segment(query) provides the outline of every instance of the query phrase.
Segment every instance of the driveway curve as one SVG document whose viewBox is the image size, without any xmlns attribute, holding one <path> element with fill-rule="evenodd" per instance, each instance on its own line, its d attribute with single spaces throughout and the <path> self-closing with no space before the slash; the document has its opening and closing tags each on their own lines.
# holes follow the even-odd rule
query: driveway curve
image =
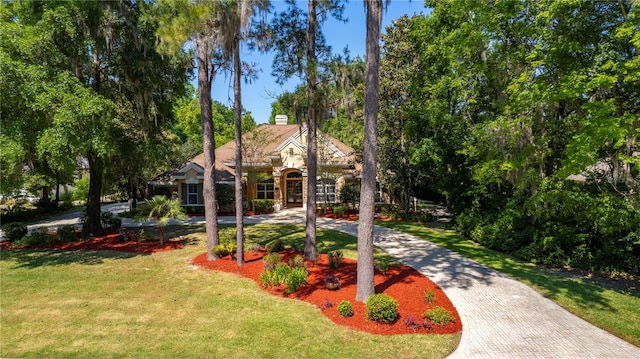
<svg viewBox="0 0 640 359">
<path fill-rule="evenodd" d="M 416 269 L 436 283 L 442 288 L 457 309 L 463 323 L 463 330 L 459 346 L 448 358 L 616 358 L 623 359 L 640 358 L 640 348 L 633 345 L 601 329 L 570 313 L 524 284 L 506 275 L 437 245 L 417 237 L 380 226 L 374 226 L 374 244 L 402 262 Z M 264 223 L 280 223 L 305 224 L 305 213 L 302 209 L 282 210 L 273 214 L 245 217 L 244 224 Z M 331 229 L 357 236 L 357 222 L 317 218 L 318 227 Z M 141 224 L 124 218 L 123 225 L 130 228 L 154 224 L 149 222 Z M 218 217 L 221 224 L 235 224 L 235 217 Z M 194 217 L 182 223 L 204 223 L 204 217 Z M 53 226 L 59 223 L 54 219 L 46 223 L 39 223 L 38 226 Z M 63 218 L 63 222 L 75 220 L 72 218 Z"/>
<path fill-rule="evenodd" d="M 506 275 L 437 245 L 420 238 L 380 226 L 374 226 L 374 244 L 402 262 L 416 269 L 440 286 L 458 310 L 463 324 L 463 330 L 459 346 L 448 358 L 630 358 L 640 358 L 640 348 L 633 345 L 591 324 L 567 311 L 524 284 Z M 300 210 L 288 210 L 269 215 L 246 217 L 245 223 L 305 223 L 305 213 Z M 357 222 L 317 218 L 318 227 L 331 229 L 357 236 Z"/>
</svg>

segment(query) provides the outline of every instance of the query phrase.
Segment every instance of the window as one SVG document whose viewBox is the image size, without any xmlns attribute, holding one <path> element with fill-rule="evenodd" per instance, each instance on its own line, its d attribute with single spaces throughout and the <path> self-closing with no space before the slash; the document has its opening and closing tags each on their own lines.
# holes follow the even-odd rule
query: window
<svg viewBox="0 0 640 359">
<path fill-rule="evenodd" d="M 196 184 L 187 184 L 187 204 L 190 205 L 194 205 L 198 204 L 198 185 Z"/>
<path fill-rule="evenodd" d="M 379 182 L 376 182 L 375 203 L 383 203 L 381 186 Z"/>
<path fill-rule="evenodd" d="M 317 183 L 316 190 L 317 202 L 336 203 L 336 187 L 334 181 L 329 181 L 325 180 L 324 183 Z"/>
<path fill-rule="evenodd" d="M 258 183 L 257 184 L 257 189 L 256 198 L 259 199 L 274 199 L 274 183 L 273 179 L 271 179 Z"/>
</svg>

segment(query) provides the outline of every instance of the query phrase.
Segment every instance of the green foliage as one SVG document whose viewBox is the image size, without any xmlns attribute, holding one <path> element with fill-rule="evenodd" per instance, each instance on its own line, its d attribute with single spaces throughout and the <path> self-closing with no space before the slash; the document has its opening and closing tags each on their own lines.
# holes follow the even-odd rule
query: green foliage
<svg viewBox="0 0 640 359">
<path fill-rule="evenodd" d="M 26 224 L 21 222 L 16 222 L 12 223 L 7 223 L 1 226 L 5 234 L 5 237 L 10 241 L 15 241 L 20 239 L 27 235 L 28 231 Z"/>
<path fill-rule="evenodd" d="M 331 269 L 335 269 L 339 268 L 342 264 L 343 256 L 343 252 L 339 250 L 334 250 L 336 251 L 331 251 L 327 253 L 328 258 L 329 262 L 329 266 Z"/>
<path fill-rule="evenodd" d="M 167 197 L 160 195 L 156 195 L 146 202 L 140 209 L 140 219 L 144 219 L 144 217 L 157 220 L 158 227 L 160 232 L 161 243 L 164 243 L 164 227 L 170 219 L 177 219 L 182 220 L 187 218 L 181 205 L 179 200 L 175 199 L 168 199 Z"/>
<path fill-rule="evenodd" d="M 85 177 L 80 179 L 79 179 L 75 182 L 74 186 L 75 188 L 72 194 L 72 200 L 75 201 L 79 201 L 81 200 L 86 201 L 87 197 L 88 197 L 89 185 L 89 177 Z"/>
<path fill-rule="evenodd" d="M 455 322 L 455 318 L 451 312 L 441 307 L 437 306 L 426 311 L 423 316 L 431 321 L 434 325 L 438 325 L 444 327 L 448 323 Z"/>
<path fill-rule="evenodd" d="M 591 193 L 583 186 L 567 183 L 554 183 L 548 182 L 532 197 L 515 196 L 503 205 L 504 209 L 497 213 L 469 210 L 458 216 L 456 220 L 458 229 L 462 234 L 487 247 L 511 254 L 523 260 L 541 264 L 567 266 L 586 269 L 600 269 L 636 272 L 640 269 L 640 248 L 633 239 L 636 229 L 640 227 L 640 214 L 628 199 L 612 193 Z"/>
<path fill-rule="evenodd" d="M 279 239 L 275 239 L 265 244 L 265 248 L 267 252 L 279 252 L 283 250 L 284 250 L 284 243 Z"/>
<path fill-rule="evenodd" d="M 212 253 L 218 258 L 222 258 L 230 254 L 230 253 L 226 246 L 222 244 L 218 244 L 212 249 Z"/>
<path fill-rule="evenodd" d="M 250 207 L 254 209 L 258 213 L 269 213 L 273 211 L 273 200 L 265 199 L 255 199 L 250 201 Z"/>
<path fill-rule="evenodd" d="M 436 295 L 432 288 L 426 291 L 424 295 L 424 298 L 427 303 L 433 303 L 436 299 Z"/>
<path fill-rule="evenodd" d="M 274 270 L 277 264 L 278 264 L 283 261 L 282 260 L 282 256 L 280 253 L 272 252 L 274 253 L 269 253 L 263 257 L 263 266 L 264 264 L 265 271 L 269 272 Z"/>
<path fill-rule="evenodd" d="M 333 213 L 337 216 L 340 217 L 344 216 L 348 209 L 346 206 L 336 206 L 332 208 Z"/>
<path fill-rule="evenodd" d="M 289 260 L 289 264 L 292 268 L 305 267 L 304 257 L 301 255 L 296 255 Z"/>
<path fill-rule="evenodd" d="M 261 272 L 260 281 L 263 286 L 278 286 L 286 283 L 288 277 L 292 270 L 286 263 L 277 263 L 273 270 L 268 270 L 262 273 Z"/>
<path fill-rule="evenodd" d="M 101 220 L 103 227 L 107 227 L 111 228 L 112 231 L 117 231 L 121 226 L 122 222 L 121 218 L 115 217 L 113 213 L 111 212 L 102 212 L 101 215 Z"/>
<path fill-rule="evenodd" d="M 57 240 L 56 236 L 48 234 L 48 233 L 46 228 L 37 228 L 33 230 L 29 234 L 18 240 L 13 242 L 16 245 L 28 245 L 32 246 L 43 245 L 54 244 Z"/>
<path fill-rule="evenodd" d="M 297 256 L 291 259 L 289 264 L 282 262 L 282 255 L 278 253 L 270 253 L 263 257 L 263 263 L 265 270 L 260 276 L 260 283 L 264 286 L 277 286 L 286 284 L 285 293 L 291 293 L 296 291 L 301 286 L 305 285 L 307 282 L 308 271 L 301 256 Z"/>
<path fill-rule="evenodd" d="M 383 293 L 379 294 L 373 294 L 367 299 L 366 306 L 366 318 L 370 320 L 390 324 L 396 321 L 398 317 L 398 305 L 397 301 L 388 295 Z"/>
<path fill-rule="evenodd" d="M 305 266 L 293 267 L 287 276 L 286 281 L 287 286 L 286 293 L 293 293 L 299 288 L 307 283 L 308 270 Z"/>
<path fill-rule="evenodd" d="M 233 213 L 235 210 L 235 198 L 234 187 L 228 184 L 216 184 L 216 199 L 218 204 L 219 212 L 228 213 Z M 202 209 L 202 213 L 204 213 L 204 208 L 200 208 Z"/>
<path fill-rule="evenodd" d="M 360 195 L 360 185 L 356 183 L 347 183 L 341 188 L 340 193 L 340 202 L 352 208 L 354 208 L 359 201 Z"/>
<path fill-rule="evenodd" d="M 218 258 L 222 258 L 229 255 L 233 258 L 235 257 L 237 245 L 235 236 L 236 232 L 235 228 L 224 228 L 219 231 L 219 244 L 212 249 L 212 253 L 218 257 Z"/>
<path fill-rule="evenodd" d="M 343 317 L 350 317 L 354 315 L 354 311 L 353 311 L 351 302 L 346 300 L 343 300 L 338 304 L 337 309 L 338 313 Z"/>
<path fill-rule="evenodd" d="M 262 248 L 260 244 L 258 243 L 247 243 L 245 247 L 247 252 L 260 252 Z"/>
<path fill-rule="evenodd" d="M 65 225 L 57 228 L 57 238 L 59 242 L 72 242 L 77 240 L 77 236 L 75 227 L 72 225 Z"/>
</svg>

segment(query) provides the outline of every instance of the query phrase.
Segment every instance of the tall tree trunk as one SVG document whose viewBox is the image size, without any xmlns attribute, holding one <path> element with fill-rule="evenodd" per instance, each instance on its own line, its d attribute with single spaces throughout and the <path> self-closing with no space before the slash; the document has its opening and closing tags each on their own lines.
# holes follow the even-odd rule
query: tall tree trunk
<svg viewBox="0 0 640 359">
<path fill-rule="evenodd" d="M 217 209 L 215 189 L 215 142 L 212 115 L 211 86 L 211 77 L 210 79 L 211 65 L 210 60 L 208 56 L 210 51 L 206 37 L 201 36 L 196 40 L 197 52 L 198 78 L 198 85 L 199 99 L 201 110 L 201 122 L 203 134 L 203 147 L 205 163 L 204 170 L 203 197 L 204 197 L 207 244 L 207 260 L 214 260 L 219 258 L 213 253 L 213 248 L 219 244 L 217 216 Z"/>
<path fill-rule="evenodd" d="M 86 206 L 85 221 L 83 225 L 82 232 L 82 237 L 88 237 L 103 234 L 103 229 L 101 223 L 101 195 L 103 168 L 103 161 L 91 150 L 87 155 L 89 167 L 89 184 L 87 201 Z"/>
<path fill-rule="evenodd" d="M 316 210 L 317 156 L 317 140 L 316 136 L 317 120 L 317 88 L 316 84 L 317 78 L 317 67 L 316 50 L 315 46 L 317 25 L 316 4 L 316 0 L 309 0 L 308 9 L 307 51 L 307 88 L 308 104 L 307 157 L 307 192 L 306 225 L 305 248 L 304 253 L 306 259 L 314 259 L 317 257 L 316 236 Z"/>
<path fill-rule="evenodd" d="M 85 216 L 85 221 L 83 225 L 82 234 L 83 237 L 88 237 L 92 235 L 98 235 L 103 233 L 103 229 L 101 223 L 101 199 L 103 172 L 103 161 L 93 150 L 89 150 L 87 157 L 89 168 L 89 185 Z M 93 55 L 93 89 L 96 94 L 100 94 L 102 78 L 100 66 L 100 60 L 99 51 L 95 51 Z"/>
<path fill-rule="evenodd" d="M 236 258 L 238 267 L 244 265 L 244 237 L 243 224 L 242 181 L 243 174 L 242 163 L 242 117 L 241 92 L 241 69 L 239 45 L 239 34 L 236 34 L 234 41 L 234 52 L 233 56 L 234 68 L 234 100 L 235 134 L 235 162 L 236 166 L 235 171 L 235 201 L 236 223 Z"/>
<path fill-rule="evenodd" d="M 373 240 L 373 223 L 375 212 L 376 173 L 377 125 L 379 81 L 379 63 L 380 53 L 379 40 L 382 15 L 382 0 L 367 0 L 365 4 L 366 12 L 366 68 L 364 113 L 365 129 L 363 159 L 363 165 L 359 214 L 358 235 L 357 286 L 356 300 L 364 302 L 375 292 L 374 283 Z"/>
</svg>

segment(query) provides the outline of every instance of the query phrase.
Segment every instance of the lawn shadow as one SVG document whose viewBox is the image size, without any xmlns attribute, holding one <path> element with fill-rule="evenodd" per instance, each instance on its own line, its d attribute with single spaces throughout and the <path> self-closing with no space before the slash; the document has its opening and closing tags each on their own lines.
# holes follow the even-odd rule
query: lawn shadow
<svg viewBox="0 0 640 359">
<path fill-rule="evenodd" d="M 75 263 L 85 265 L 96 265 L 104 263 L 105 260 L 120 259 L 128 259 L 140 256 L 147 256 L 151 253 L 143 253 L 123 252 L 107 250 L 86 250 L 76 251 L 56 250 L 34 249 L 8 249 L 2 251 L 1 260 L 12 260 L 16 262 L 16 268 L 36 268 L 46 266 L 61 266 Z"/>
</svg>

